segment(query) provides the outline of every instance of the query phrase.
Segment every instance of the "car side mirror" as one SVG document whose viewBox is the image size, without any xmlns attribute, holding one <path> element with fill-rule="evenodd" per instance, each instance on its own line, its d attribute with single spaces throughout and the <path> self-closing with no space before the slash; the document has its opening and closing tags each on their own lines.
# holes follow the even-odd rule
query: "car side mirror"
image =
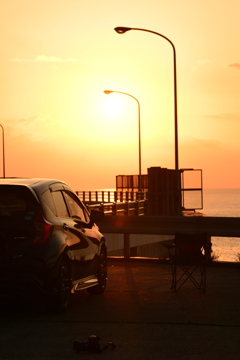
<svg viewBox="0 0 240 360">
<path fill-rule="evenodd" d="M 103 211 L 95 210 L 91 210 L 90 217 L 90 223 L 92 224 L 97 222 L 103 220 L 104 216 L 104 212 Z"/>
</svg>

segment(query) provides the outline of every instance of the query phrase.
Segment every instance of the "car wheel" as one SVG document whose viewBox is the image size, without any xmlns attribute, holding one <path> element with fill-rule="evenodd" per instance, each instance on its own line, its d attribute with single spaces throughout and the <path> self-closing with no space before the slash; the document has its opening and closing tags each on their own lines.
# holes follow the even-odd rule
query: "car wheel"
<svg viewBox="0 0 240 360">
<path fill-rule="evenodd" d="M 69 268 L 66 262 L 66 261 L 63 260 L 60 265 L 59 270 L 58 277 L 57 277 L 55 294 L 51 296 L 48 302 L 48 306 L 51 311 L 51 312 L 58 313 L 62 313 L 66 311 L 69 302 L 70 290 L 70 273 Z"/>
<path fill-rule="evenodd" d="M 97 273 L 98 279 L 98 284 L 95 286 L 91 287 L 87 289 L 90 295 L 91 294 L 101 294 L 105 291 L 107 278 L 107 257 L 105 252 L 103 251 L 101 251 L 99 260 L 98 275 Z"/>
</svg>

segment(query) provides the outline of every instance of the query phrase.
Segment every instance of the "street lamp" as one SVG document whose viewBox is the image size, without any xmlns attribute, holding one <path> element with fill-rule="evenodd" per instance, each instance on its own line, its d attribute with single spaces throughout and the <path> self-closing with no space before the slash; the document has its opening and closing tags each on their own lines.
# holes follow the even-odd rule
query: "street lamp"
<svg viewBox="0 0 240 360">
<path fill-rule="evenodd" d="M 1 129 L 2 127 L 2 147 L 3 151 L 2 149 L 3 157 L 3 178 L 5 178 L 5 152 L 4 137 L 4 129 L 2 125 L 0 124 Z"/>
<path fill-rule="evenodd" d="M 117 93 L 123 94 L 131 97 L 137 101 L 138 105 L 138 127 L 139 145 L 139 187 L 138 187 L 140 192 L 142 191 L 142 187 L 141 170 L 141 137 L 140 120 L 140 104 L 138 100 L 133 96 L 127 93 L 119 91 L 109 90 L 105 90 L 104 93 L 106 94 L 110 94 L 114 92 Z"/>
<path fill-rule="evenodd" d="M 128 31 L 132 30 L 136 30 L 148 32 L 158 35 L 167 40 L 171 45 L 173 49 L 173 54 L 174 74 L 174 113 L 175 137 L 175 170 L 179 170 L 178 157 L 178 125 L 177 104 L 177 86 L 176 65 L 176 51 L 174 45 L 168 38 L 161 34 L 150 30 L 138 28 L 122 27 L 117 27 L 113 29 L 119 34 L 123 34 Z"/>
</svg>

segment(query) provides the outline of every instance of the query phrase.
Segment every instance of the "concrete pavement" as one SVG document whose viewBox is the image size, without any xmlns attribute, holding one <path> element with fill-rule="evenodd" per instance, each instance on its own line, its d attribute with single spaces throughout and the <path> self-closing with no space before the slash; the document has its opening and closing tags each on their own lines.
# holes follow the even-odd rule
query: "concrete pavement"
<svg viewBox="0 0 240 360">
<path fill-rule="evenodd" d="M 72 297 L 70 306 L 67 313 L 59 315 L 47 314 L 41 306 L 34 302 L 25 306 L 2 306 L 0 312 L 0 329 L 1 333 L 0 354 L 0 360 L 15 359 L 59 359 L 109 359 L 113 360 L 138 359 L 179 359 L 183 360 L 212 359 L 239 359 L 240 319 L 240 267 L 207 267 L 207 289 L 205 294 L 195 288 L 191 283 L 187 283 L 176 293 L 169 289 L 171 282 L 171 270 L 169 264 L 156 262 L 121 261 L 109 260 L 108 273 L 109 278 L 106 292 L 99 296 L 89 296 L 87 292 L 80 292 Z M 103 346 L 112 341 L 116 345 L 116 349 L 102 354 L 77 353 L 72 350 L 72 342 L 76 340 L 86 341 L 89 335 L 94 334 L 101 337 L 100 345 Z"/>
</svg>

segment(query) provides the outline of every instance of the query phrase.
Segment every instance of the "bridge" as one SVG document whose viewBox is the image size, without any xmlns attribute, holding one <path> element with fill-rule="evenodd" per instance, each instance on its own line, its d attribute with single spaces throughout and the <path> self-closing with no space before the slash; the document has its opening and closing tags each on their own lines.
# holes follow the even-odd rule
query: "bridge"
<svg viewBox="0 0 240 360">
<path fill-rule="evenodd" d="M 185 233 L 192 233 L 203 232 L 209 234 L 209 242 L 212 237 L 240 237 L 240 218 L 234 217 L 210 217 L 195 211 L 182 211 L 179 216 L 148 216 L 148 205 L 147 192 L 144 199 L 137 200 L 137 194 L 132 194 L 128 192 L 120 195 L 115 192 L 100 195 L 96 192 L 91 193 L 91 195 L 78 192 L 78 196 L 84 201 L 89 210 L 96 209 L 103 211 L 106 215 L 100 225 L 102 232 L 108 234 L 123 234 L 124 258 L 130 258 L 131 254 L 130 235 L 155 235 L 174 236 L 176 232 Z M 118 201 L 108 202 L 106 201 L 113 199 Z M 127 200 L 135 198 L 135 201 Z M 119 201 L 124 198 L 127 201 Z M 101 200 L 105 198 L 106 202 Z"/>
</svg>

